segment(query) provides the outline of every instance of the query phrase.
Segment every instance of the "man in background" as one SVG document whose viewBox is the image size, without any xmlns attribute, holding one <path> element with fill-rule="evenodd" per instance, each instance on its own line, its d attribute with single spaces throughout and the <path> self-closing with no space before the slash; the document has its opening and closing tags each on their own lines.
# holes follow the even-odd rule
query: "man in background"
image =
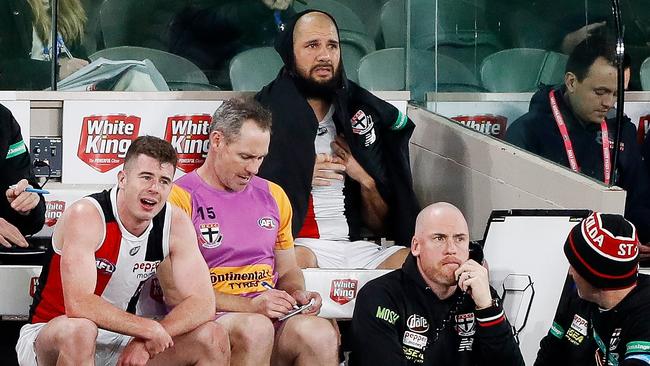
<svg viewBox="0 0 650 366">
<path fill-rule="evenodd" d="M 29 187 L 40 188 L 36 180 L 28 150 L 21 134 L 20 127 L 10 111 L 0 104 L 0 172 L 0 188 L 6 197 L 0 198 L 0 245 L 7 247 L 15 246 L 24 247 L 29 246 L 23 235 L 37 233 L 43 226 L 45 218 L 45 202 L 42 195 L 24 191 Z"/>
<path fill-rule="evenodd" d="M 348 80 L 343 69 L 338 28 L 331 15 L 319 11 L 307 10 L 288 21 L 276 40 L 275 47 L 285 63 L 277 78 L 256 95 L 256 99 L 272 110 L 274 122 L 269 155 L 260 168 L 260 175 L 277 183 L 286 191 L 294 212 L 292 231 L 296 238 L 298 262 L 303 267 L 344 268 L 399 268 L 406 257 L 418 208 L 412 185 L 408 148 L 408 142 L 415 125 L 396 108 Z M 362 238 L 378 239 L 384 237 L 395 242 L 397 246 L 385 248 Z"/>
<path fill-rule="evenodd" d="M 553 87 L 543 87 L 532 97 L 529 112 L 513 122 L 506 132 L 506 140 L 519 147 L 609 185 L 617 185 L 627 191 L 625 217 L 636 225 L 641 243 L 648 243 L 650 239 L 650 182 L 641 158 L 634 125 L 625 117 L 622 121 L 617 165 L 612 167 L 613 141 L 616 129 L 615 119 L 608 119 L 607 115 L 615 105 L 617 92 L 617 70 L 615 66 L 615 43 L 604 35 L 592 35 L 574 48 L 567 63 L 564 84 Z M 650 246 L 640 245 L 642 259 L 650 258 Z M 610 180 L 612 169 L 616 179 Z"/>
</svg>

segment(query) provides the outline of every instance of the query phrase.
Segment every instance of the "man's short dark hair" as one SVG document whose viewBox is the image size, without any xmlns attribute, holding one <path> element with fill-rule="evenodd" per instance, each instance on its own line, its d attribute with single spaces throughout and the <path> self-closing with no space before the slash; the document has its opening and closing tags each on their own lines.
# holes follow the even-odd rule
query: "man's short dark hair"
<svg viewBox="0 0 650 366">
<path fill-rule="evenodd" d="M 170 143 L 157 137 L 145 135 L 147 136 L 140 136 L 133 141 L 128 149 L 125 158 L 124 165 L 125 169 L 131 161 L 135 160 L 138 156 L 142 154 L 157 160 L 160 164 L 167 163 L 171 164 L 175 170 L 177 162 L 177 157 L 176 152 Z"/>
<path fill-rule="evenodd" d="M 272 122 L 271 112 L 258 102 L 252 98 L 233 98 L 223 102 L 221 106 L 215 111 L 210 128 L 210 132 L 218 131 L 222 132 L 227 142 L 233 142 L 239 138 L 243 123 L 247 120 L 251 120 L 263 131 L 270 131 Z"/>
<path fill-rule="evenodd" d="M 582 82 L 587 75 L 590 67 L 600 57 L 604 58 L 610 65 L 615 65 L 616 45 L 613 37 L 606 35 L 596 34 L 587 38 L 575 47 L 573 51 L 570 55 L 565 70 L 574 74 L 578 81 Z"/>
</svg>

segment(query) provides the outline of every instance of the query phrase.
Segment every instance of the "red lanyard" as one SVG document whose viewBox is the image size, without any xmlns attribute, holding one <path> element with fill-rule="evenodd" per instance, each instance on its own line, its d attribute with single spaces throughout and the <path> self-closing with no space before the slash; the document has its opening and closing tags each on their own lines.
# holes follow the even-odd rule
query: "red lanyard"
<svg viewBox="0 0 650 366">
<path fill-rule="evenodd" d="M 549 92 L 550 105 L 558 128 L 560 130 L 571 169 L 577 172 L 581 172 L 578 165 L 566 125 L 555 98 L 554 89 Z M 611 169 L 609 143 L 607 124 L 604 119 L 600 122 L 602 134 L 602 140 L 604 180 L 605 185 L 609 185 L 610 181 Z"/>
</svg>

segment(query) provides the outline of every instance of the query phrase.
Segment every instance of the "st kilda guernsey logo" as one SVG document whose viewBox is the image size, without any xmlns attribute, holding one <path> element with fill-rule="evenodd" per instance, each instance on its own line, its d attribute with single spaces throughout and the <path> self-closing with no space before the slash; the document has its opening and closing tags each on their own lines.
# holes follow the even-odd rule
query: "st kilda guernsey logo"
<svg viewBox="0 0 650 366">
<path fill-rule="evenodd" d="M 451 117 L 451 119 L 463 125 L 486 135 L 492 136 L 500 139 L 504 139 L 507 123 L 507 118 L 499 115 L 486 114 L 484 115 L 476 115 L 468 116 L 464 115 Z"/>
<path fill-rule="evenodd" d="M 209 127 L 212 119 L 210 115 L 206 114 L 201 114 L 197 115 L 179 115 L 168 117 L 165 134 L 165 140 L 171 143 L 177 153 L 178 159 L 177 167 L 182 171 L 186 173 L 191 172 L 203 164 L 209 148 Z"/>
<path fill-rule="evenodd" d="M 57 201 L 46 201 L 45 226 L 51 227 L 55 225 L 61 216 L 65 209 L 66 204 L 65 201 L 55 200 Z"/>
<path fill-rule="evenodd" d="M 351 279 L 336 279 L 331 282 L 330 298 L 335 302 L 341 305 L 348 303 L 356 297 L 358 286 L 358 281 Z"/>
<path fill-rule="evenodd" d="M 95 116 L 84 117 L 79 143 L 77 155 L 82 161 L 101 173 L 109 171 L 123 164 L 126 153 L 132 141 L 138 137 L 141 118 L 137 116 L 120 114 Z"/>
</svg>

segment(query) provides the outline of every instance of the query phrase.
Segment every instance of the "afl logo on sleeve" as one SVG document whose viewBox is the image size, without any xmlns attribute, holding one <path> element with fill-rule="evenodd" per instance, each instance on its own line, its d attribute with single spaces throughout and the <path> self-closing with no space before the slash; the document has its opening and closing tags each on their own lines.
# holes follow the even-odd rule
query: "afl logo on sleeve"
<svg viewBox="0 0 650 366">
<path fill-rule="evenodd" d="M 269 217 L 263 217 L 258 220 L 258 225 L 262 228 L 269 230 L 273 230 L 276 226 L 276 224 L 273 218 Z"/>
<path fill-rule="evenodd" d="M 96 267 L 99 272 L 106 274 L 112 274 L 115 270 L 116 269 L 115 265 L 106 259 L 102 258 L 97 258 L 96 261 Z"/>
</svg>

